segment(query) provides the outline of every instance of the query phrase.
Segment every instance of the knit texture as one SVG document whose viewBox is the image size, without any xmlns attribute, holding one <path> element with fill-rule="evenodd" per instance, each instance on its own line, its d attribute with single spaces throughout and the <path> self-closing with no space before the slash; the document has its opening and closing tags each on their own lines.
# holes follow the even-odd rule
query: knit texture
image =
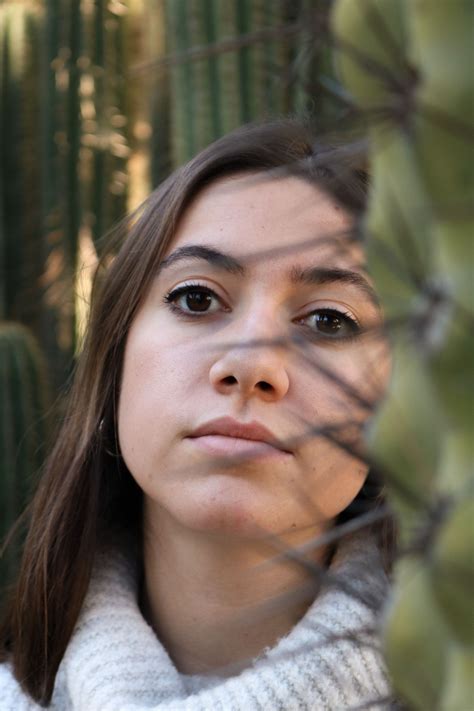
<svg viewBox="0 0 474 711">
<path fill-rule="evenodd" d="M 388 584 L 375 543 L 367 534 L 356 534 L 346 538 L 338 547 L 330 566 L 327 578 L 317 598 L 297 625 L 271 649 L 266 651 L 238 676 L 227 678 L 181 675 L 141 613 L 137 600 L 137 582 L 134 564 L 119 552 L 102 554 L 97 563 L 80 617 L 58 672 L 50 710 L 58 711 L 315 711 L 355 710 L 370 702 L 370 710 L 388 708 L 383 701 L 390 693 L 377 638 L 377 609 L 387 593 Z M 7 665 L 0 665 L 0 711 L 42 711 L 40 707 L 23 693 Z"/>
</svg>

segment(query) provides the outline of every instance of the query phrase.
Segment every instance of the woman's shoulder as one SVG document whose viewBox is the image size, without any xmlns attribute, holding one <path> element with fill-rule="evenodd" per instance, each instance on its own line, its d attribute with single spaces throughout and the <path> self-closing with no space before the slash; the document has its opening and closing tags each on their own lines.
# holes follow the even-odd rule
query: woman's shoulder
<svg viewBox="0 0 474 711">
<path fill-rule="evenodd" d="M 0 711 L 44 711 L 44 709 L 33 701 L 22 689 L 14 675 L 10 664 L 3 662 L 0 666 Z"/>
</svg>

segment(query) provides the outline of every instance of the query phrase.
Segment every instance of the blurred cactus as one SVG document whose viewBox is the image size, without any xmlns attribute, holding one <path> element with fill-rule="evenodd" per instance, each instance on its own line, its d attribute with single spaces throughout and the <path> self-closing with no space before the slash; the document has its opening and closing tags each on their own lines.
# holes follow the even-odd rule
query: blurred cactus
<svg viewBox="0 0 474 711">
<path fill-rule="evenodd" d="M 92 235 L 96 245 L 106 232 L 126 211 L 127 185 L 127 162 L 130 152 L 127 135 L 128 123 L 125 89 L 126 51 L 125 30 L 128 11 L 125 5 L 118 2 L 107 3 L 102 0 L 95 0 L 85 20 L 85 43 L 81 60 L 84 67 L 80 90 L 77 95 L 84 121 L 82 127 L 82 143 L 93 155 L 89 173 L 89 214 L 92 225 Z"/>
<path fill-rule="evenodd" d="M 0 4 L 0 94 L 4 110 L 0 112 L 0 262 L 2 270 L 0 293 L 0 318 L 22 322 L 33 332 L 46 356 L 54 389 L 60 390 L 69 376 L 77 339 L 75 282 L 82 240 L 98 240 L 127 210 L 127 163 L 130 151 L 126 134 L 127 124 L 125 35 L 127 7 L 118 0 L 107 4 L 99 0 L 62 4 L 57 0 L 39 3 L 34 0 L 20 0 Z"/>
<path fill-rule="evenodd" d="M 41 245 L 36 237 L 40 211 L 40 179 L 38 135 L 35 129 L 37 122 L 39 95 L 35 80 L 34 71 L 38 61 L 40 15 L 35 9 L 15 4 L 0 5 L 0 92 L 2 108 L 0 113 L 0 243 L 2 273 L 0 277 L 0 318 L 26 321 L 34 331 L 38 328 L 40 316 L 40 292 L 39 279 L 42 271 L 41 256 Z"/>
<path fill-rule="evenodd" d="M 60 151 L 66 147 L 59 96 L 65 83 L 64 66 L 66 55 L 58 56 L 61 30 L 64 18 L 55 0 L 50 0 L 44 8 L 36 2 L 3 3 L 0 7 L 0 35 L 1 57 L 0 91 L 2 98 L 0 141 L 0 201 L 2 208 L 0 212 L 1 288 L 0 319 L 24 323 L 36 337 L 47 355 L 56 386 L 60 386 L 68 375 L 73 351 L 72 286 L 71 278 L 73 267 L 67 258 L 74 248 L 66 249 L 64 234 L 65 214 L 72 214 L 64 205 L 64 176 L 61 172 Z"/>
<path fill-rule="evenodd" d="M 0 415 L 0 544 L 26 505 L 33 480 L 42 463 L 47 437 L 46 409 L 48 400 L 45 367 L 37 344 L 27 329 L 19 324 L 11 322 L 0 322 L 0 391 L 2 395 L 2 406 Z M 11 576 L 16 566 L 16 550 L 8 547 L 8 556 L 0 558 L 0 583 L 2 587 Z"/>
<path fill-rule="evenodd" d="M 389 498 L 398 517 L 401 540 L 400 559 L 396 565 L 394 594 L 386 613 L 385 632 L 386 656 L 395 691 L 414 710 L 464 711 L 473 706 L 474 623 L 471 611 L 474 588 L 474 545 L 473 448 L 474 378 L 472 366 L 474 352 L 472 256 L 474 177 L 474 81 L 467 68 L 472 62 L 472 35 L 474 28 L 474 3 L 470 0 L 408 0 L 336 0 L 333 17 L 338 69 L 346 86 L 363 113 L 370 135 L 373 184 L 367 220 L 369 266 L 381 296 L 394 349 L 394 371 L 391 389 L 379 413 L 371 437 L 373 462 L 385 473 Z"/>
<path fill-rule="evenodd" d="M 213 0 L 168 0 L 165 5 L 168 30 L 168 51 L 172 57 L 170 83 L 170 109 L 172 121 L 171 144 L 173 165 L 178 165 L 189 159 L 199 150 L 225 133 L 244 123 L 261 118 L 292 112 L 307 113 L 314 103 L 309 94 L 307 83 L 315 67 L 314 43 L 308 40 L 314 37 L 313 17 L 314 1 L 302 0 L 292 3 L 269 0 L 230 0 L 224 3 Z M 327 16 L 327 7 L 321 10 L 321 16 Z M 299 56 L 299 65 L 293 67 L 293 61 Z"/>
<path fill-rule="evenodd" d="M 168 67 L 160 66 L 152 70 L 150 78 L 150 101 L 147 107 L 149 118 L 151 158 L 151 183 L 154 188 L 168 176 L 172 168 L 171 148 L 170 143 L 171 127 L 170 104 L 170 84 Z M 156 59 L 162 59 L 166 52 L 167 38 L 165 12 L 165 0 L 147 0 L 148 36 L 149 54 Z M 141 125 L 146 127 L 146 123 L 142 118 Z"/>
</svg>

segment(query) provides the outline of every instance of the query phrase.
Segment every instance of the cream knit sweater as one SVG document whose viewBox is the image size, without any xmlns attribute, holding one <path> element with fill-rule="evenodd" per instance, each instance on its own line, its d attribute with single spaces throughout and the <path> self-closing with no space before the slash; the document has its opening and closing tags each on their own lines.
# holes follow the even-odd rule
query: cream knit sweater
<svg viewBox="0 0 474 711">
<path fill-rule="evenodd" d="M 387 593 L 387 582 L 375 543 L 368 535 L 357 534 L 347 538 L 339 546 L 329 569 L 328 580 L 305 615 L 290 633 L 238 675 L 231 678 L 184 676 L 179 673 L 153 631 L 141 614 L 137 601 L 137 584 L 133 564 L 120 554 L 109 554 L 98 561 L 80 618 L 57 675 L 51 709 L 55 711 L 223 711 L 336 711 L 362 708 L 387 709 L 386 699 L 390 694 L 375 631 L 377 619 L 373 609 Z M 42 711 L 40 707 L 24 694 L 6 664 L 0 667 L 0 711 Z"/>
</svg>

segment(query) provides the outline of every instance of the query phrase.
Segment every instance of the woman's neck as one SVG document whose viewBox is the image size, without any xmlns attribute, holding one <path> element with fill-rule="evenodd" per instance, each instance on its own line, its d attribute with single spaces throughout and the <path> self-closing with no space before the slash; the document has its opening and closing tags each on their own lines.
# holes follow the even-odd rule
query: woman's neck
<svg viewBox="0 0 474 711">
<path fill-rule="evenodd" d="M 318 580 L 308 567 L 290 560 L 268 542 L 198 532 L 184 529 L 163 511 L 151 520 L 145 516 L 143 611 L 179 670 L 186 674 L 215 674 L 226 676 L 234 674 L 247 666 L 251 660 L 273 645 L 295 625 L 317 594 Z M 311 562 L 325 566 L 329 552 L 326 548 L 318 548 L 311 556 Z M 283 544 L 289 548 L 302 542 L 302 534 L 293 533 Z M 316 537 L 321 530 L 304 531 L 304 539 Z"/>
</svg>

